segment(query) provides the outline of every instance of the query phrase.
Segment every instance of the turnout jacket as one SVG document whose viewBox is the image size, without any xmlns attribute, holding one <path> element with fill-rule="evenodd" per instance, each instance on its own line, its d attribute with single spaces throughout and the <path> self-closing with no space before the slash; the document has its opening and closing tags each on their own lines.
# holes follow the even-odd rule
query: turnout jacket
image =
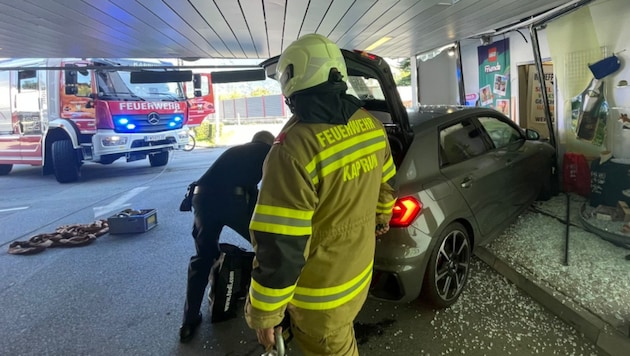
<svg viewBox="0 0 630 356">
<path fill-rule="evenodd" d="M 290 119 L 276 139 L 264 163 L 262 181 L 257 203 L 250 225 L 250 233 L 255 253 L 250 290 L 245 310 L 248 325 L 254 329 L 267 328 L 280 324 L 288 304 L 295 308 L 322 312 L 327 315 L 322 318 L 323 327 L 331 328 L 351 322 L 363 305 L 371 279 L 375 245 L 375 224 L 389 222 L 396 197 L 393 182 L 396 171 L 392 158 L 386 132 L 381 122 L 363 109 L 359 109 L 350 118 L 347 124 L 313 123 L 300 122 L 295 116 Z"/>
</svg>

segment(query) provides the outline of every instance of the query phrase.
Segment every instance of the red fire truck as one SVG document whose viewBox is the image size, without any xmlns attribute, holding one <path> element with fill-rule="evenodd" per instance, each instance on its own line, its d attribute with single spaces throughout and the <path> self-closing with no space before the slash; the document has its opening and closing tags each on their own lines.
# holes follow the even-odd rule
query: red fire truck
<svg viewBox="0 0 630 356">
<path fill-rule="evenodd" d="M 194 127 L 199 126 L 206 117 L 210 114 L 214 114 L 215 112 L 213 90 L 211 75 L 210 73 L 193 74 L 193 81 L 184 83 L 189 104 L 189 117 L 187 125 L 190 127 Z"/>
<path fill-rule="evenodd" d="M 80 178 L 80 166 L 85 162 L 109 164 L 121 158 L 129 162 L 148 158 L 151 166 L 167 165 L 170 151 L 182 149 L 188 141 L 188 125 L 198 125 L 208 113 L 214 112 L 210 78 L 190 71 L 177 71 L 167 68 L 170 63 L 156 60 L 68 59 L 13 59 L 0 62 L 0 176 L 9 174 L 14 164 L 25 164 L 43 167 L 43 174 L 53 174 L 60 183 L 74 182 Z M 188 81 L 194 83 L 191 88 L 183 84 Z M 186 91 L 194 95 L 187 98 Z"/>
</svg>

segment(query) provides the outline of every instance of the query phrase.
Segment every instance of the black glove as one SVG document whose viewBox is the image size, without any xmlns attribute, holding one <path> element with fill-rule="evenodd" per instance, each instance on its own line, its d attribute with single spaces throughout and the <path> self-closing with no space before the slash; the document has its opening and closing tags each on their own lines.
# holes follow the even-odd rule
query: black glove
<svg viewBox="0 0 630 356">
<path fill-rule="evenodd" d="M 196 182 L 193 182 L 188 185 L 186 193 L 184 198 L 180 204 L 179 209 L 180 211 L 184 212 L 188 211 L 192 211 L 192 200 L 194 195 L 194 191 L 197 184 Z"/>
</svg>

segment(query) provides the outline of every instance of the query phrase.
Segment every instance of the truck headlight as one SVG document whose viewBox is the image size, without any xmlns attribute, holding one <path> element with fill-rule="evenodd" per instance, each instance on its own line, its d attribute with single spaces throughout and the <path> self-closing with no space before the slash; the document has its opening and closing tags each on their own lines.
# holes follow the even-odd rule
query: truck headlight
<svg viewBox="0 0 630 356">
<path fill-rule="evenodd" d="M 127 137 L 115 136 L 107 136 L 103 138 L 102 139 L 102 145 L 105 146 L 112 146 L 125 145 L 127 142 Z"/>
</svg>

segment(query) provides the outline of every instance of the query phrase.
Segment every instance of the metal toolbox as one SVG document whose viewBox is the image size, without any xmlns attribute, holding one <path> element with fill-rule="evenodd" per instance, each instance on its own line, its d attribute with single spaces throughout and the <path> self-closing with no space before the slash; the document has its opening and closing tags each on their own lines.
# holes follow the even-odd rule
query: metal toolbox
<svg viewBox="0 0 630 356">
<path fill-rule="evenodd" d="M 121 234 L 140 233 L 145 232 L 156 226 L 158 222 L 156 209 L 149 209 L 133 210 L 127 209 L 116 214 L 108 218 L 109 230 L 109 234 Z"/>
</svg>

